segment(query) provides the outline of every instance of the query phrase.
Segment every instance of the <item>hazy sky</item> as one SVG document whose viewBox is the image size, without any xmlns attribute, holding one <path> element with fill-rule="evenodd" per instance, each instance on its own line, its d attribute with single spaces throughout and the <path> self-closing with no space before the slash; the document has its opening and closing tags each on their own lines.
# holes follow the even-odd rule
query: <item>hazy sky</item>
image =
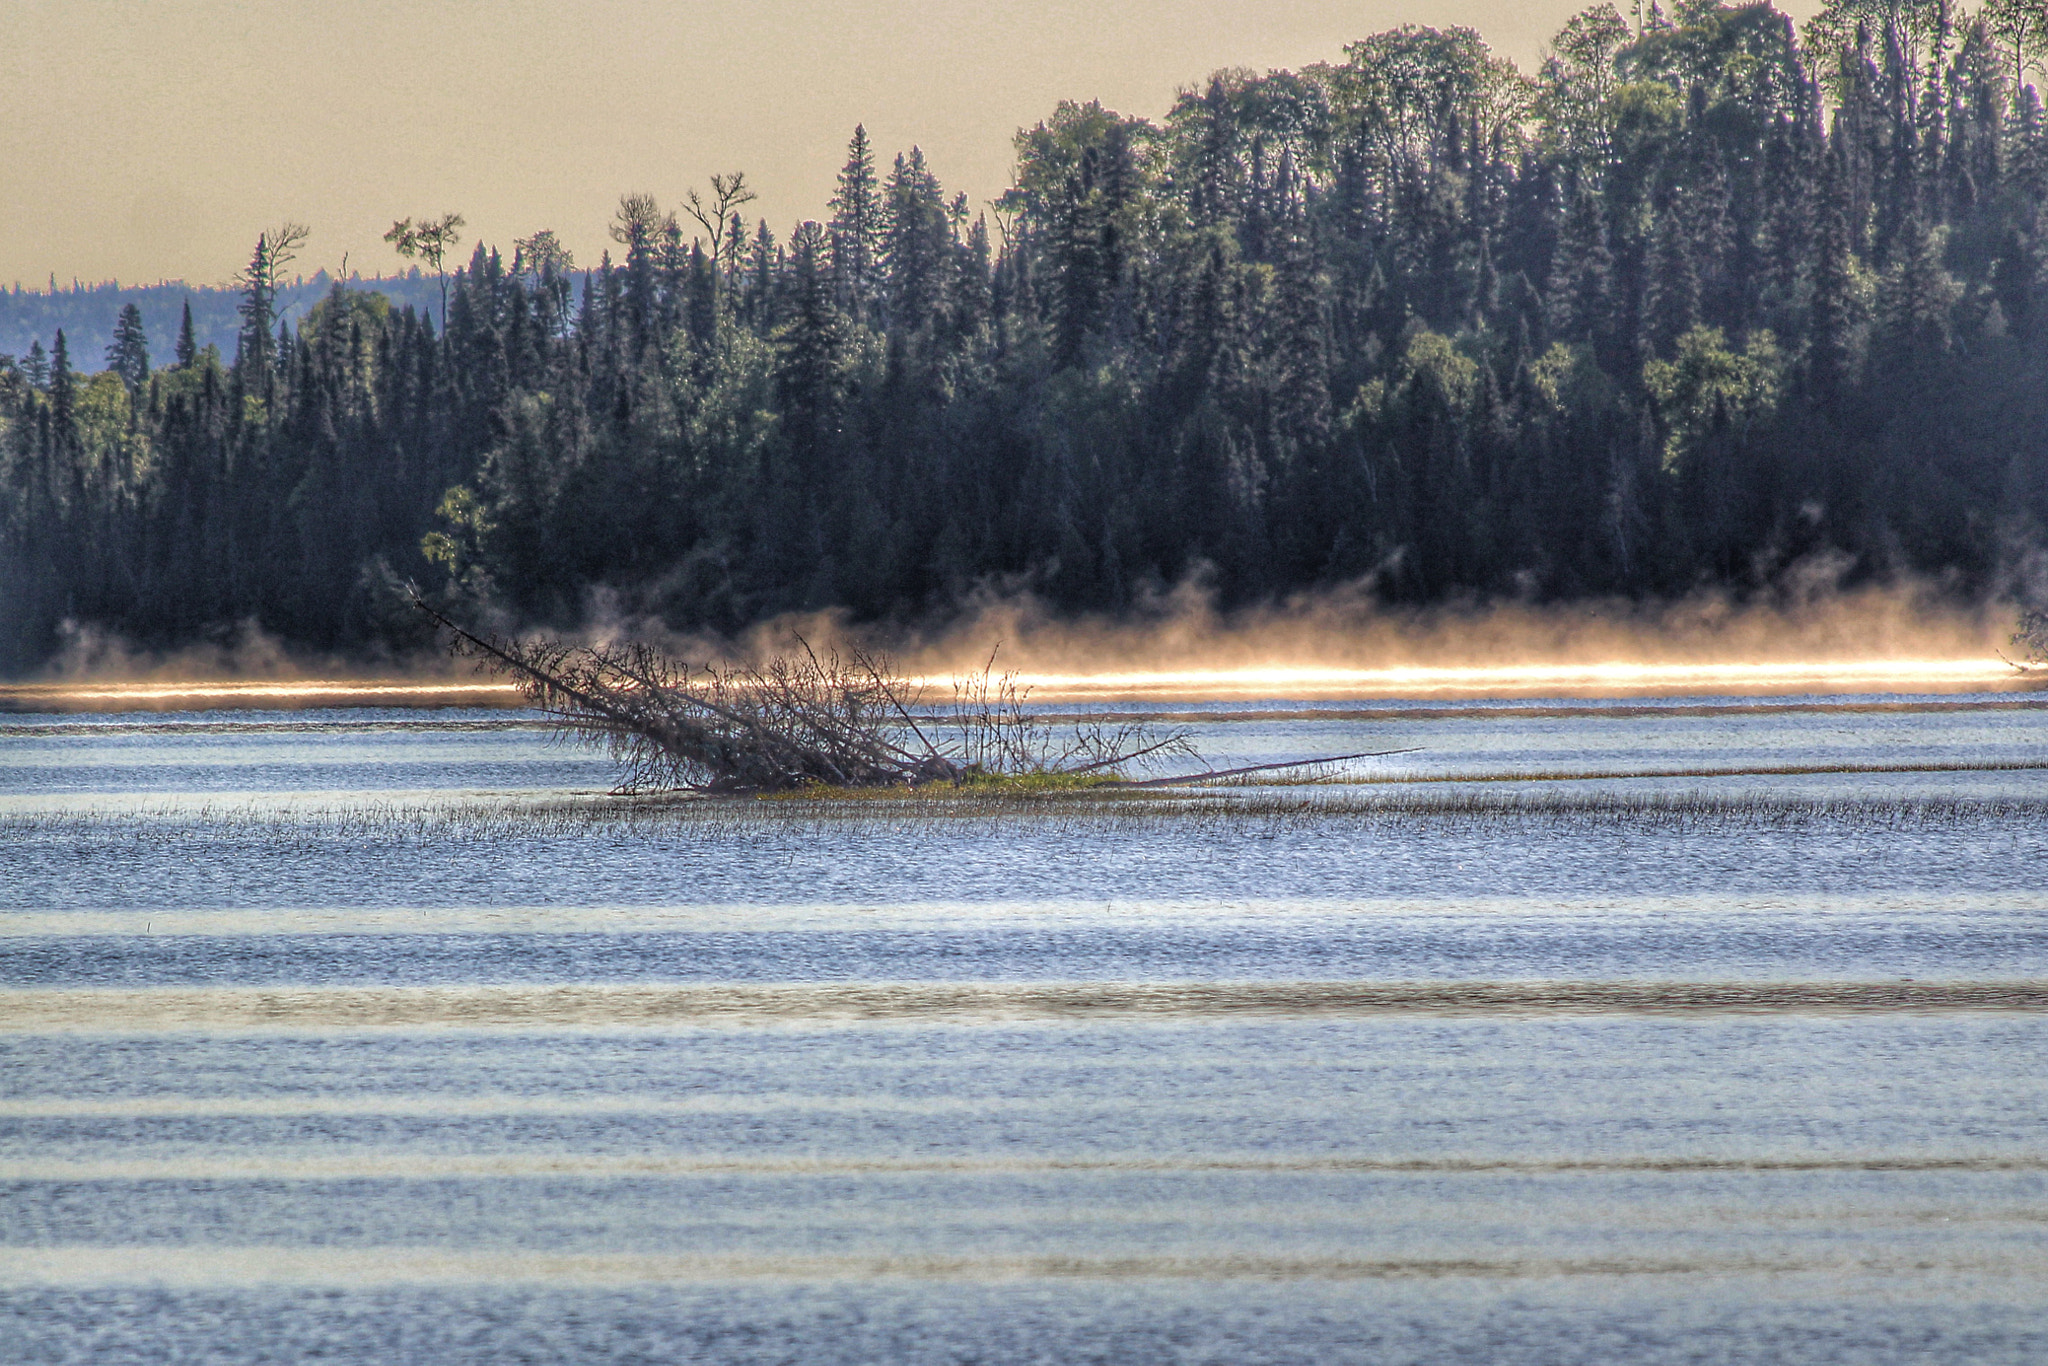
<svg viewBox="0 0 2048 1366">
<path fill-rule="evenodd" d="M 9 0 L 0 72 L 0 281 L 227 279 L 265 226 L 289 217 L 314 228 L 302 268 L 385 270 L 401 264 L 380 239 L 395 217 L 458 211 L 495 246 L 547 226 L 593 262 L 619 194 L 646 189 L 668 204 L 716 170 L 744 169 L 778 237 L 798 218 L 821 216 L 853 124 L 864 121 L 883 160 L 917 142 L 947 187 L 981 200 L 1007 185 L 1011 134 L 1070 97 L 1157 119 L 1178 89 L 1220 66 L 1293 66 L 1340 57 L 1343 43 L 1401 22 L 1474 25 L 1495 48 L 1531 68 L 1546 38 L 1585 0 L 1253 0 L 1239 4 L 1183 0 L 982 0 L 978 3 L 805 0 L 402 0 Z"/>
</svg>

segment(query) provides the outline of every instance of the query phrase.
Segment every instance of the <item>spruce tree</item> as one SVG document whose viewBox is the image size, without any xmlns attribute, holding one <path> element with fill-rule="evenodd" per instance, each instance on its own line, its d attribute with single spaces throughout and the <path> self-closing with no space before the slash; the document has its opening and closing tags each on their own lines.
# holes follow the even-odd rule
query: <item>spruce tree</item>
<svg viewBox="0 0 2048 1366">
<path fill-rule="evenodd" d="M 70 364 L 65 333 L 60 329 L 56 331 L 50 367 L 49 389 L 53 414 L 61 429 L 72 421 L 75 393 L 72 368 Z"/>
<path fill-rule="evenodd" d="M 1285 224 L 1267 330 L 1271 343 L 1279 424 L 1284 437 L 1297 452 L 1312 451 L 1327 437 L 1332 414 L 1329 387 L 1328 333 L 1323 301 L 1327 291 L 1319 273 L 1314 241 L 1304 218 L 1297 213 Z"/>
<path fill-rule="evenodd" d="M 1101 249 L 1102 228 L 1099 196 L 1093 185 L 1094 153 L 1092 147 L 1082 156 L 1080 170 L 1067 178 L 1055 207 L 1050 265 L 1056 293 L 1054 311 L 1056 363 L 1065 368 L 1082 364 L 1087 338 L 1095 325 L 1103 297 L 1104 271 Z"/>
<path fill-rule="evenodd" d="M 1675 199 L 1657 215 L 1648 259 L 1644 290 L 1641 345 L 1646 355 L 1668 357 L 1674 352 L 1677 340 L 1699 322 L 1701 285 L 1681 202 Z"/>
<path fill-rule="evenodd" d="M 787 320 L 775 333 L 774 391 L 782 417 L 783 447 L 765 498 L 755 497 L 756 515 L 765 521 L 772 544 L 765 556 L 769 567 L 792 579 L 818 574 L 825 551 L 819 531 L 827 508 L 846 489 L 834 488 L 834 454 L 841 423 L 846 332 L 827 272 L 828 237 L 820 225 L 808 221 L 791 238 L 792 278 L 787 289 Z"/>
<path fill-rule="evenodd" d="M 773 295 L 777 265 L 781 255 L 767 220 L 759 220 L 753 242 L 750 265 L 751 278 L 746 309 L 749 319 L 758 326 L 772 325 Z"/>
<path fill-rule="evenodd" d="M 838 177 L 837 190 L 830 201 L 832 216 L 829 223 L 832 284 L 842 305 L 864 322 L 876 296 L 878 258 L 883 238 L 884 211 L 871 148 L 863 125 L 857 125 L 848 148 L 848 157 Z"/>
<path fill-rule="evenodd" d="M 1948 349 L 1951 337 L 1950 311 L 1959 289 L 1942 265 L 1936 245 L 1918 213 L 1903 221 L 1893 244 L 1894 263 L 1880 280 L 1873 322 L 1873 348 L 1894 374 L 1917 372 Z"/>
<path fill-rule="evenodd" d="M 956 304 L 962 332 L 970 331 L 988 321 L 994 309 L 993 284 L 993 253 L 985 217 L 977 216 L 968 232 L 967 239 L 958 252 Z"/>
<path fill-rule="evenodd" d="M 271 328 L 274 304 L 273 268 L 268 236 L 259 234 L 252 258 L 243 275 L 243 297 L 238 307 L 242 322 L 238 338 L 235 366 L 258 393 L 268 393 L 271 367 Z"/>
<path fill-rule="evenodd" d="M 177 367 L 183 369 L 191 367 L 195 362 L 198 352 L 192 318 L 189 296 L 183 304 L 181 324 L 174 354 Z"/>
<path fill-rule="evenodd" d="M 841 318 L 831 299 L 823 259 L 823 234 L 815 223 L 805 223 L 792 238 L 792 282 L 789 301 L 790 318 L 778 332 L 777 388 L 792 434 L 801 448 L 814 449 L 823 438 L 836 392 L 844 342 Z"/>
<path fill-rule="evenodd" d="M 1599 196 L 1583 184 L 1574 187 L 1557 242 L 1545 303 L 1552 337 L 1573 344 L 1598 344 L 1608 336 L 1613 323 L 1613 262 Z"/>
<path fill-rule="evenodd" d="M 1234 221 L 1242 208 L 1241 168 L 1237 154 L 1238 132 L 1236 114 L 1221 75 L 1214 77 L 1200 103 L 1199 137 L 1191 181 L 1189 204 L 1194 223 L 1204 226 Z M 1361 120 L 1361 137 L 1366 128 Z"/>
<path fill-rule="evenodd" d="M 119 376 L 132 394 L 138 392 L 147 384 L 151 368 L 145 329 L 139 307 L 132 302 L 125 305 L 119 315 L 112 339 L 106 354 L 107 368 Z"/>
<path fill-rule="evenodd" d="M 1853 383 L 1856 354 L 1857 303 L 1852 272 L 1852 234 L 1847 218 L 1845 177 L 1841 174 L 1838 154 L 1824 152 L 1818 223 L 1813 233 L 1814 247 L 1807 302 L 1806 361 L 1808 384 L 1818 398 L 1831 404 L 1843 398 Z"/>
<path fill-rule="evenodd" d="M 49 453 L 52 489 L 64 489 L 64 496 L 74 512 L 82 511 L 85 476 L 77 430 L 74 374 L 70 363 L 65 333 L 60 328 L 55 335 L 50 368 L 49 395 L 50 440 Z"/>
<path fill-rule="evenodd" d="M 951 244 L 950 219 L 939 182 L 926 165 L 921 149 L 914 147 L 907 157 L 898 155 L 886 189 L 884 253 L 889 325 L 907 334 L 929 330 L 945 303 Z"/>
</svg>

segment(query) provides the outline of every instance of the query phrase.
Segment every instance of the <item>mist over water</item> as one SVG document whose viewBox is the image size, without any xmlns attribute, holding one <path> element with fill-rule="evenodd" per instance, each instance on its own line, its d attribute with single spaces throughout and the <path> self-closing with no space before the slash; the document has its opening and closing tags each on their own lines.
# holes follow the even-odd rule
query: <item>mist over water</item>
<svg viewBox="0 0 2048 1366">
<path fill-rule="evenodd" d="M 1401 609 L 1378 603 L 1365 591 L 1295 595 L 1281 604 L 1227 613 L 1196 585 L 1182 585 L 1121 620 L 1057 619 L 1029 598 L 988 601 L 931 636 L 914 637 L 901 648 L 906 662 L 932 673 L 979 666 L 992 641 L 1002 641 L 1002 662 L 1023 672 L 1067 675 L 1236 670 L 1565 669 L 1605 664 L 1672 667 L 1907 660 L 1985 661 L 2008 647 L 2014 612 L 2001 604 L 1961 605 L 1915 583 L 1842 592 L 1822 583 L 1789 583 L 1774 596 L 1743 604 L 1716 592 L 1667 603 L 1593 600 L 1553 605 L 1495 604 Z"/>
<path fill-rule="evenodd" d="M 2048 1345 L 2039 1221 L 2048 1213 L 2047 707 L 2026 693 L 1899 693 L 1246 701 L 1144 695 L 1114 705 L 1184 717 L 1214 765 L 1386 749 L 1315 784 L 1048 802 L 944 799 L 656 803 L 608 798 L 609 766 L 519 709 L 391 707 L 16 714 L 0 719 L 0 1323 L 29 1360 L 1196 1362 L 2033 1361 Z"/>
<path fill-rule="evenodd" d="M 1391 610 L 1363 591 L 1302 594 L 1276 605 L 1226 613 L 1194 583 L 1157 596 L 1116 620 L 1061 617 L 1030 596 L 984 597 L 926 627 L 855 626 L 834 612 L 776 618 L 734 639 L 674 633 L 657 621 L 619 617 L 598 600 L 583 624 L 561 637 L 571 642 L 652 641 L 686 661 L 761 661 L 807 646 L 878 653 L 940 696 L 955 679 L 990 671 L 1009 675 L 1037 701 L 1100 700 L 1504 698 L 2034 691 L 2048 684 L 2048 673 L 2017 667 L 2010 658 L 2016 609 L 2002 603 L 1957 604 L 1926 585 L 1911 583 L 1846 592 L 1793 582 L 1769 599 L 1743 604 L 1713 593 L 1665 604 L 1612 602 Z M 0 712 L 359 706 L 518 706 L 517 688 L 429 649 L 368 662 L 306 656 L 249 625 L 228 644 L 154 653 L 92 628 L 76 628 L 42 677 L 0 684 Z"/>
</svg>

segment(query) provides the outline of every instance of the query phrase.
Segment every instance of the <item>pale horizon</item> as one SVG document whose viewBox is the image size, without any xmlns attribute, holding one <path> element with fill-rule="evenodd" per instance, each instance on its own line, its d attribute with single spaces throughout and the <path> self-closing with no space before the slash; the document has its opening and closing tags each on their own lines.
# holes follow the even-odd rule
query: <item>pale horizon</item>
<svg viewBox="0 0 2048 1366">
<path fill-rule="evenodd" d="M 381 239 L 395 218 L 460 212 L 469 222 L 452 268 L 478 239 L 509 252 L 513 238 L 553 229 L 586 267 L 597 263 L 619 195 L 645 190 L 671 206 L 715 172 L 743 170 L 760 197 L 745 209 L 784 239 L 796 221 L 823 216 L 853 126 L 866 126 L 881 166 L 917 144 L 950 193 L 965 190 L 978 210 L 1008 185 L 1012 136 L 1070 98 L 1158 120 L 1180 90 L 1225 67 L 1265 69 L 1341 60 L 1343 44 L 1404 23 L 1469 26 L 1528 71 L 1552 34 L 1583 5 L 1564 0 L 1519 7 L 1494 0 L 1382 0 L 1334 7 L 1284 0 L 1259 8 L 1148 0 L 1105 11 L 1068 0 L 949 9 L 908 4 L 705 4 L 686 17 L 645 0 L 597 0 L 568 15 L 534 0 L 406 6 L 383 0 L 317 10 L 202 0 L 172 10 L 120 0 L 30 0 L 15 7 L 0 116 L 8 133 L 0 173 L 0 280 L 34 290 L 78 284 L 224 283 L 241 268 L 258 233 L 284 219 L 312 227 L 294 272 L 391 276 L 409 267 Z"/>
</svg>

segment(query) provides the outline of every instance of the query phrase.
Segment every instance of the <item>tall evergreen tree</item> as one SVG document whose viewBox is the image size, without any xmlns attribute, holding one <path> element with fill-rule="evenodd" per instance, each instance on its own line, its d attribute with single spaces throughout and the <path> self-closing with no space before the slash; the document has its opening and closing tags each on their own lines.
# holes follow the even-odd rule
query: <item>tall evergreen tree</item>
<svg viewBox="0 0 2048 1366">
<path fill-rule="evenodd" d="M 1873 349 L 1884 362 L 1889 376 L 1920 369 L 1947 351 L 1952 335 L 1951 310 L 1956 300 L 1957 287 L 1942 265 L 1936 246 L 1922 219 L 1915 213 L 1900 226 L 1893 247 L 1894 262 L 1880 281 L 1873 320 Z"/>
<path fill-rule="evenodd" d="M 150 360 L 145 328 L 139 307 L 131 302 L 122 307 L 106 356 L 107 368 L 120 377 L 132 394 L 140 390 L 147 384 L 150 372 Z"/>
<path fill-rule="evenodd" d="M 1599 196 L 1582 183 L 1572 191 L 1556 246 L 1546 298 L 1551 335 L 1575 344 L 1599 344 L 1609 336 L 1614 322 L 1613 259 Z"/>
<path fill-rule="evenodd" d="M 60 431 L 68 433 L 74 421 L 75 386 L 65 333 L 59 328 L 55 335 L 50 367 L 49 390 L 53 417 Z"/>
<path fill-rule="evenodd" d="M 925 163 L 922 150 L 914 147 L 907 156 L 898 155 L 887 185 L 883 261 L 886 277 L 887 317 L 892 328 L 908 334 L 927 327 L 937 318 L 946 300 L 952 243 L 949 217 L 940 183 Z"/>
<path fill-rule="evenodd" d="M 177 367 L 181 369 L 189 369 L 195 362 L 198 352 L 189 296 L 183 304 L 180 328 L 174 354 Z"/>
<path fill-rule="evenodd" d="M 1642 347 L 1647 354 L 1668 357 L 1673 353 L 1678 339 L 1699 323 L 1701 284 L 1681 204 L 1673 202 L 1657 214 L 1652 234 L 1644 294 Z"/>
<path fill-rule="evenodd" d="M 792 238 L 793 270 L 788 319 L 777 333 L 776 386 L 793 455 L 794 469 L 808 482 L 818 477 L 836 425 L 845 340 L 843 323 L 826 278 L 823 234 L 815 223 L 805 223 Z"/>
<path fill-rule="evenodd" d="M 836 191 L 831 200 L 832 215 L 829 221 L 831 278 L 841 305 L 863 321 L 879 296 L 879 265 L 884 229 L 884 208 L 871 148 L 863 125 L 857 125 L 849 143 L 847 159 L 839 174 Z"/>
</svg>

